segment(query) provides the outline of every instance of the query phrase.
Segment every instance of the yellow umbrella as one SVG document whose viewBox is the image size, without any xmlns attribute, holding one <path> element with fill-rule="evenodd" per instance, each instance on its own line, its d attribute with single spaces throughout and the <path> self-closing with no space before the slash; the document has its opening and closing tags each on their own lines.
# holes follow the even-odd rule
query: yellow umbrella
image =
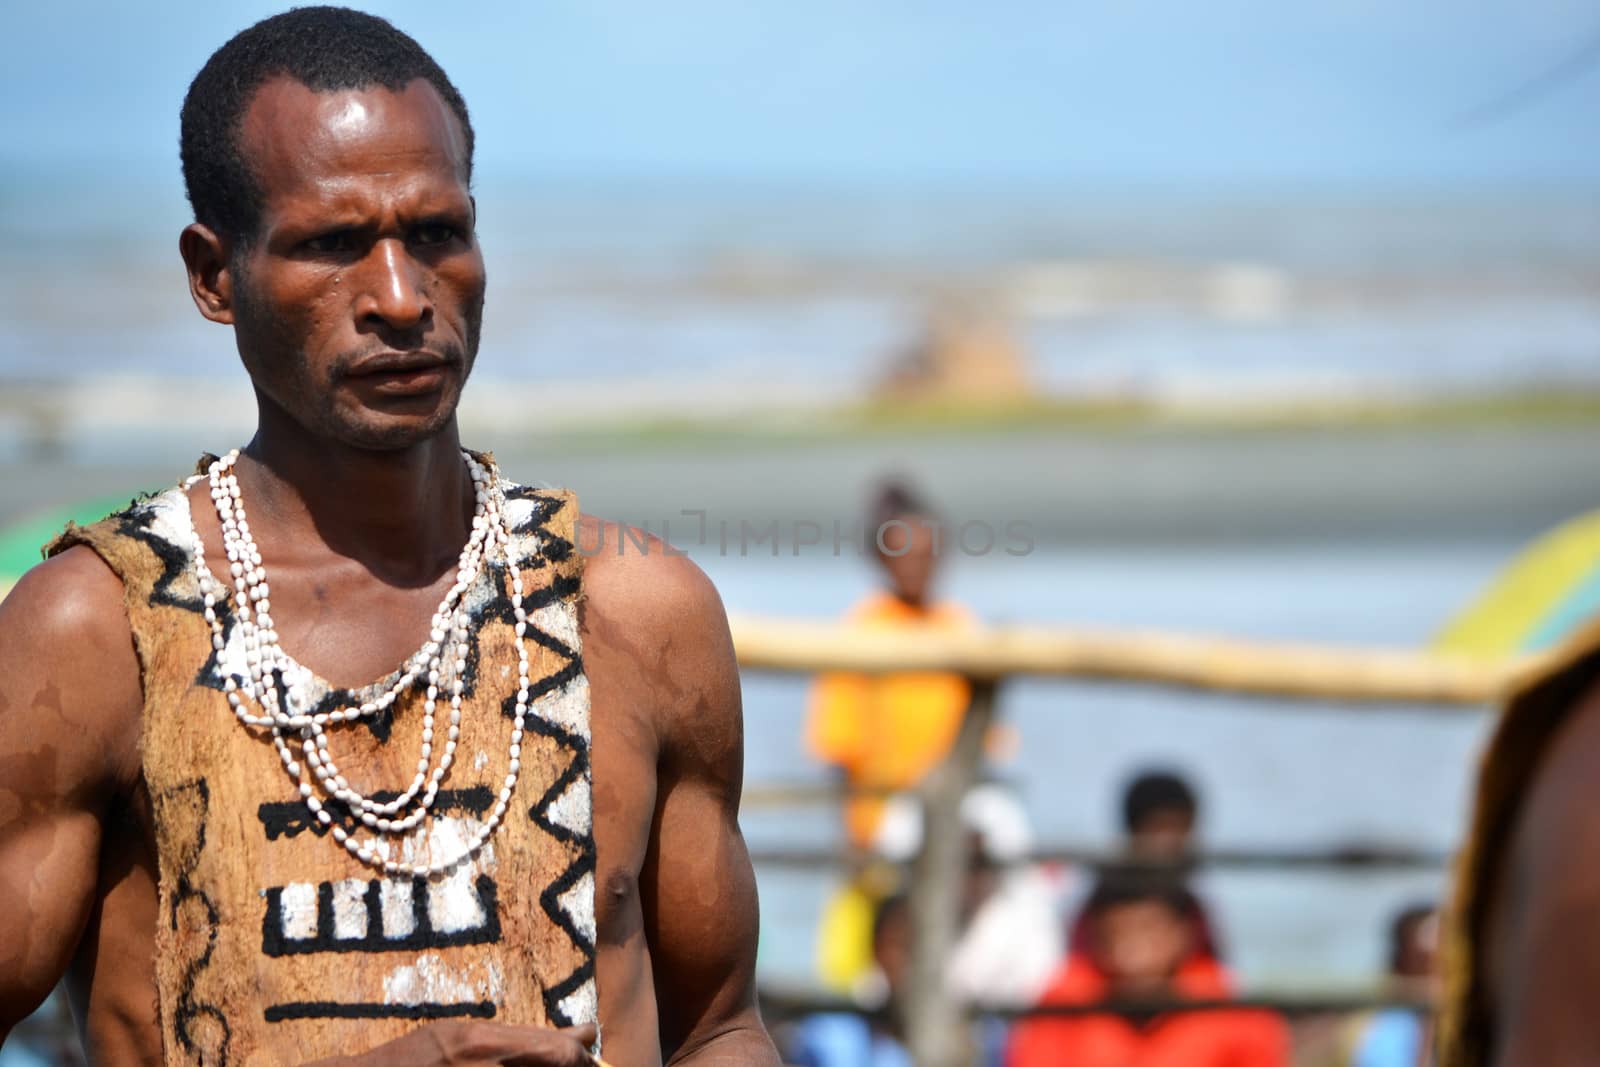
<svg viewBox="0 0 1600 1067">
<path fill-rule="evenodd" d="M 1483 660 L 1497 660 L 1513 654 L 1535 652 L 1553 647 L 1582 622 L 1600 613 L 1600 510 L 1576 517 L 1536 540 L 1500 571 L 1489 587 L 1439 634 L 1432 645 L 1437 651 Z"/>
</svg>

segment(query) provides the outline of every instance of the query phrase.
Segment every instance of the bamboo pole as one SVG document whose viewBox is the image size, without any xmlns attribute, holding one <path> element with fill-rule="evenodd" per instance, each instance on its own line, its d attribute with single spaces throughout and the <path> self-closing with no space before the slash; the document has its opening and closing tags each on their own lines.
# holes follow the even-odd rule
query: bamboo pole
<svg viewBox="0 0 1600 1067">
<path fill-rule="evenodd" d="M 1254 641 L 1163 632 L 1116 632 L 1064 627 L 1016 626 L 981 628 L 966 632 L 909 633 L 845 627 L 833 622 L 743 617 L 730 620 L 739 661 L 743 668 L 794 672 L 942 670 L 991 681 L 1015 674 L 1112 680 L 1308 700 L 1397 703 L 1442 706 L 1480 706 L 1497 700 L 1510 680 L 1532 664 L 1527 658 L 1485 663 L 1416 651 Z"/>
<path fill-rule="evenodd" d="M 973 680 L 971 702 L 948 757 L 918 786 L 924 813 L 922 841 L 915 859 L 908 901 L 911 925 L 911 962 L 904 1002 L 896 1007 L 903 1021 L 908 1048 L 916 1067 L 967 1067 L 974 1061 L 963 1010 L 951 996 L 947 985 L 948 965 L 958 933 L 961 892 L 966 871 L 965 841 L 961 812 L 962 801 L 979 776 L 985 739 L 995 713 L 997 683 L 990 679 Z"/>
<path fill-rule="evenodd" d="M 1309 700 L 1475 707 L 1497 701 L 1510 680 L 1537 663 L 1532 657 L 1485 663 L 1416 651 L 1254 641 L 1156 631 L 1101 631 L 1067 627 L 1013 626 L 980 629 L 967 633 L 908 634 L 850 628 L 831 622 L 734 616 L 730 621 L 740 665 L 747 669 L 808 673 L 825 670 L 861 671 L 942 670 L 995 681 L 1012 674 L 1110 680 Z M 12 584 L 0 578 L 0 599 Z"/>
</svg>

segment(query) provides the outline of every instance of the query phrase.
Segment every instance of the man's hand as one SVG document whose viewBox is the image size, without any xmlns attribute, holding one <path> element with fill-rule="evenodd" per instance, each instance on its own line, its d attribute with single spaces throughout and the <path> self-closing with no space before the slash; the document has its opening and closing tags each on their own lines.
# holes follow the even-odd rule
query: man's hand
<svg viewBox="0 0 1600 1067">
<path fill-rule="evenodd" d="M 309 1067 L 375 1067 L 380 1064 L 398 1067 L 589 1067 L 601 1063 L 587 1052 L 598 1036 L 593 1023 L 559 1030 L 473 1020 L 438 1022 L 358 1056 L 319 1061 Z"/>
</svg>

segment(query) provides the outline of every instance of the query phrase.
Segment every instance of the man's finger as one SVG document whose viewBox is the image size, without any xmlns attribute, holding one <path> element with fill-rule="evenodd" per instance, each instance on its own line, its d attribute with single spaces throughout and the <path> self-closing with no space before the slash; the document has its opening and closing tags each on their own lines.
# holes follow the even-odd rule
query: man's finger
<svg viewBox="0 0 1600 1067">
<path fill-rule="evenodd" d="M 594 1023 L 584 1023 L 571 1027 L 563 1028 L 560 1032 L 577 1040 L 586 1050 L 592 1048 L 598 1040 L 598 1026 Z M 599 1057 L 591 1055 L 588 1060 L 597 1067 L 611 1067 Z"/>
<path fill-rule="evenodd" d="M 560 1029 L 559 1032 L 576 1040 L 587 1047 L 593 1046 L 598 1038 L 598 1029 L 595 1023 L 588 1022 Z"/>
<path fill-rule="evenodd" d="M 587 1052 L 597 1040 L 598 1032 L 594 1024 L 586 1023 L 581 1025 L 554 1030 L 543 1028 L 518 1029 L 524 1036 L 533 1040 L 527 1050 L 500 1060 L 504 1067 L 593 1067 L 604 1063 Z"/>
</svg>

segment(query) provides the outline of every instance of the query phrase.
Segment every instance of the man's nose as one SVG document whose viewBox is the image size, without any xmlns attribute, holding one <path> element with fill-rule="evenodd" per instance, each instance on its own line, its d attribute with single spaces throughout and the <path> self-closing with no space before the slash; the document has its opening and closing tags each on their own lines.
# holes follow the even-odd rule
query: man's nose
<svg viewBox="0 0 1600 1067">
<path fill-rule="evenodd" d="M 356 309 L 359 320 L 365 323 L 382 324 L 395 330 L 409 330 L 426 323 L 432 316 L 432 303 L 423 283 L 420 266 L 409 253 L 403 241 L 386 238 L 376 243 L 370 255 Z"/>
</svg>

